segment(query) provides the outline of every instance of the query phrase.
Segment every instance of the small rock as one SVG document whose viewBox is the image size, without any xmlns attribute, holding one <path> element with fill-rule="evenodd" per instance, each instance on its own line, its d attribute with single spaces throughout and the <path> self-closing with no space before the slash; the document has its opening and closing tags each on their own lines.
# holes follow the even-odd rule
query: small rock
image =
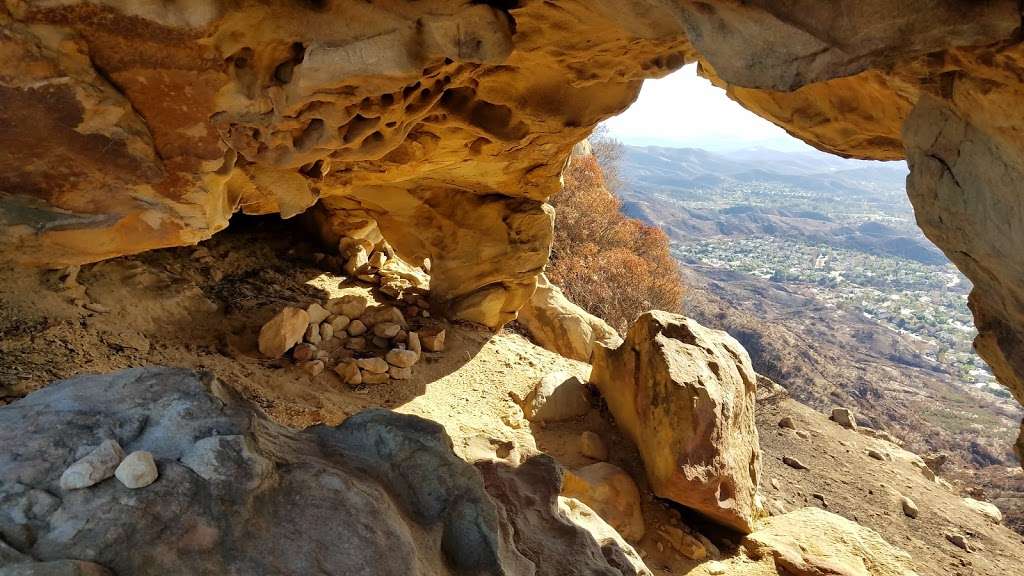
<svg viewBox="0 0 1024 576">
<path fill-rule="evenodd" d="M 309 376 L 314 377 L 319 376 L 325 370 L 325 364 L 322 360 L 316 359 L 318 360 L 313 360 L 302 363 L 300 366 Z"/>
<path fill-rule="evenodd" d="M 106 313 L 110 312 L 110 308 L 100 303 L 96 302 L 87 302 L 84 307 L 88 310 L 98 313 Z"/>
<path fill-rule="evenodd" d="M 813 492 L 812 497 L 820 501 L 822 505 L 824 508 L 828 508 L 828 503 L 824 495 L 820 493 L 814 493 Z"/>
<path fill-rule="evenodd" d="M 963 549 L 964 551 L 971 552 L 972 548 L 964 535 L 957 533 L 951 533 L 947 532 L 944 535 L 947 540 L 951 543 L 959 548 Z"/>
<path fill-rule="evenodd" d="M 330 354 L 325 350 L 318 350 L 316 353 L 315 357 L 316 359 L 325 361 L 325 362 L 330 358 Z"/>
<path fill-rule="evenodd" d="M 330 323 L 324 322 L 320 324 L 319 329 L 320 336 L 322 341 L 328 340 L 334 337 L 334 328 Z"/>
<path fill-rule="evenodd" d="M 810 433 L 805 430 L 796 430 L 795 433 L 798 437 L 802 439 L 806 439 L 810 438 Z"/>
<path fill-rule="evenodd" d="M 410 332 L 408 335 L 408 349 L 414 352 L 418 355 L 422 352 L 421 344 L 418 333 L 414 332 Z"/>
<path fill-rule="evenodd" d="M 841 426 L 848 429 L 855 430 L 857 429 L 856 419 L 852 412 L 849 409 L 836 407 L 832 411 L 830 418 Z"/>
<path fill-rule="evenodd" d="M 361 336 L 367 332 L 367 328 L 363 321 L 358 319 L 351 321 L 347 328 L 347 331 L 350 336 Z"/>
<path fill-rule="evenodd" d="M 809 468 L 799 460 L 795 458 L 788 456 L 784 456 L 782 459 L 783 463 L 795 469 L 800 470 L 809 470 Z"/>
<path fill-rule="evenodd" d="M 378 348 L 385 349 L 389 348 L 389 339 L 383 338 L 377 336 L 373 336 L 371 340 L 374 346 Z"/>
<path fill-rule="evenodd" d="M 378 278 L 371 274 L 359 274 L 357 277 L 358 280 L 368 283 L 373 284 L 377 283 Z"/>
<path fill-rule="evenodd" d="M 712 576 L 718 576 L 722 575 L 726 573 L 726 568 L 724 564 L 719 561 L 708 561 L 704 566 L 708 574 Z"/>
<path fill-rule="evenodd" d="M 306 341 L 312 344 L 320 344 L 322 340 L 318 324 L 309 324 L 306 330 L 305 335 L 305 341 Z"/>
<path fill-rule="evenodd" d="M 407 317 L 413 318 L 419 315 L 420 309 L 416 306 L 407 306 L 404 312 Z"/>
<path fill-rule="evenodd" d="M 934 482 L 936 478 L 935 472 L 926 465 L 923 461 L 914 460 L 910 463 L 918 469 L 925 478 L 929 480 Z"/>
<path fill-rule="evenodd" d="M 358 365 L 362 370 L 378 374 L 383 374 L 387 372 L 389 368 L 388 362 L 381 358 L 377 357 L 372 357 L 370 358 L 365 358 L 357 359 L 356 361 Z"/>
<path fill-rule="evenodd" d="M 701 541 L 677 527 L 673 526 L 662 526 L 657 530 L 669 547 L 677 552 L 681 555 L 692 560 L 704 560 L 708 555 L 707 551 Z"/>
<path fill-rule="evenodd" d="M 392 349 L 386 355 L 386 361 L 393 366 L 401 368 L 408 368 L 415 364 L 418 359 L 418 354 L 410 350 Z"/>
<path fill-rule="evenodd" d="M 349 294 L 333 300 L 328 303 L 328 308 L 334 313 L 345 316 L 351 319 L 357 318 L 364 313 L 368 305 L 368 301 L 365 296 L 354 294 Z"/>
<path fill-rule="evenodd" d="M 606 445 L 602 438 L 597 434 L 591 431 L 585 431 L 581 433 L 579 441 L 580 452 L 586 457 L 605 462 L 608 458 L 608 450 Z"/>
<path fill-rule="evenodd" d="M 298 363 L 305 362 L 315 358 L 317 351 L 317 347 L 311 344 L 305 343 L 301 343 L 296 345 L 292 351 L 292 359 Z"/>
<path fill-rule="evenodd" d="M 872 448 L 868 448 L 865 453 L 870 457 L 877 460 L 884 461 L 885 457 L 881 452 L 877 450 Z"/>
<path fill-rule="evenodd" d="M 365 350 L 366 346 L 366 342 L 365 338 L 361 337 L 355 337 L 349 339 L 345 344 L 345 348 L 350 350 L 357 351 L 361 351 Z"/>
<path fill-rule="evenodd" d="M 362 382 L 365 384 L 383 384 L 389 382 L 389 377 L 387 373 L 374 373 L 366 371 L 362 371 Z"/>
<path fill-rule="evenodd" d="M 901 496 L 900 501 L 901 507 L 904 514 L 908 517 L 914 519 L 918 517 L 919 510 L 916 504 L 909 497 L 905 496 Z"/>
<path fill-rule="evenodd" d="M 400 344 L 408 342 L 408 333 L 404 330 L 400 330 L 393 339 L 395 343 L 400 343 Z"/>
<path fill-rule="evenodd" d="M 362 384 L 362 379 L 358 364 L 354 361 L 346 361 L 338 364 L 334 369 L 343 383 L 350 385 Z"/>
<path fill-rule="evenodd" d="M 366 249 L 362 246 L 357 246 L 351 251 L 343 269 L 348 276 L 355 276 L 359 274 L 368 263 L 368 257 Z"/>
<path fill-rule="evenodd" d="M 124 456 L 124 452 L 116 440 L 108 439 L 103 442 L 97 447 L 93 449 L 66 469 L 60 479 L 60 487 L 64 490 L 71 490 L 85 488 L 98 483 L 114 475 L 116 469 Z"/>
<path fill-rule="evenodd" d="M 279 358 L 293 346 L 301 341 L 309 323 L 308 313 L 304 310 L 292 307 L 285 307 L 261 328 L 259 336 L 259 352 L 268 358 Z"/>
<path fill-rule="evenodd" d="M 390 377 L 396 380 L 407 380 L 411 378 L 412 373 L 411 368 L 405 367 L 391 366 L 388 372 Z"/>
<path fill-rule="evenodd" d="M 776 478 L 772 477 L 770 481 L 770 484 L 774 490 L 779 490 L 780 488 Z"/>
<path fill-rule="evenodd" d="M 401 327 L 399 324 L 390 322 L 382 322 L 375 325 L 373 329 L 374 336 L 387 339 L 393 338 L 401 331 Z"/>
<path fill-rule="evenodd" d="M 151 452 L 145 451 L 134 451 L 123 459 L 116 469 L 115 475 L 120 482 L 129 489 L 136 489 L 145 487 L 153 483 L 158 478 L 158 470 Z"/>
<path fill-rule="evenodd" d="M 444 350 L 445 330 L 437 327 L 431 328 L 424 328 L 419 331 L 419 336 L 422 347 L 431 352 L 440 352 Z"/>
<path fill-rule="evenodd" d="M 309 322 L 313 324 L 320 324 L 330 316 L 330 312 L 318 303 L 314 302 L 307 307 L 306 311 L 309 316 Z"/>
<path fill-rule="evenodd" d="M 780 428 L 789 429 L 797 429 L 791 416 L 786 416 L 779 420 L 778 425 Z"/>
<path fill-rule="evenodd" d="M 335 333 L 340 333 L 345 331 L 351 322 L 351 320 L 348 316 L 344 315 L 338 315 L 330 320 L 331 325 Z"/>
</svg>

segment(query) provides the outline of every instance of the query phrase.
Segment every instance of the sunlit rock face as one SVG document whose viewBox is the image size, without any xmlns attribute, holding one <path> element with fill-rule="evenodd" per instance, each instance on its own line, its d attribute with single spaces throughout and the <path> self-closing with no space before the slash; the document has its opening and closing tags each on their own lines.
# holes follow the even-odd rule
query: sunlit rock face
<svg viewBox="0 0 1024 576">
<path fill-rule="evenodd" d="M 971 300 L 980 332 L 978 348 L 1019 400 L 1024 400 L 1024 230 L 1024 104 L 1020 6 L 1016 0 L 690 1 L 612 0 L 375 1 L 161 2 L 14 0 L 0 8 L 0 255 L 24 263 L 54 265 L 87 262 L 164 246 L 194 243 L 224 228 L 232 213 L 295 215 L 315 206 L 322 226 L 352 210 L 375 218 L 398 253 L 412 263 L 431 259 L 435 296 L 451 315 L 497 326 L 513 318 L 530 294 L 547 257 L 553 216 L 543 203 L 558 186 L 557 175 L 568 152 L 597 122 L 624 109 L 637 95 L 642 79 L 661 76 L 693 59 L 738 102 L 823 150 L 854 157 L 910 160 L 908 189 L 923 230 L 976 284 Z"/>
<path fill-rule="evenodd" d="M 12 2 L 0 9 L 0 126 L 0 182 L 3 254 L 27 263 L 52 265 L 87 262 L 164 246 L 193 244 L 226 227 L 231 213 L 297 215 L 317 203 L 322 223 L 335 211 L 362 210 L 378 220 L 387 239 L 408 262 L 432 261 L 433 292 L 451 315 L 496 327 L 510 320 L 529 297 L 548 256 L 553 214 L 543 201 L 556 190 L 563 159 L 599 120 L 623 110 L 636 96 L 643 78 L 662 75 L 691 60 L 679 9 L 642 3 L 540 2 L 361 1 L 190 2 L 135 3 L 110 0 L 102 2 Z"/>
</svg>

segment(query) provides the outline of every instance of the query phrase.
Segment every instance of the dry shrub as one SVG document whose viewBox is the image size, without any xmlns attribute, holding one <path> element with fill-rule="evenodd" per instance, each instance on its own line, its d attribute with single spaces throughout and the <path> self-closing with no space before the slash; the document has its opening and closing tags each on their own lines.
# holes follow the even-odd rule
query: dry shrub
<svg viewBox="0 0 1024 576">
<path fill-rule="evenodd" d="M 659 229 L 620 214 L 620 200 L 606 188 L 602 165 L 595 156 L 575 157 L 563 173 L 563 189 L 550 200 L 556 209 L 555 233 L 551 261 L 548 267 L 548 277 L 563 289 L 569 299 L 591 313 L 606 320 L 620 332 L 624 332 L 637 315 L 651 309 L 678 311 L 681 307 L 684 288 L 677 263 L 670 253 L 668 237 Z M 615 149 L 615 142 L 602 141 L 593 149 L 613 164 L 616 157 L 602 154 L 603 150 Z"/>
</svg>

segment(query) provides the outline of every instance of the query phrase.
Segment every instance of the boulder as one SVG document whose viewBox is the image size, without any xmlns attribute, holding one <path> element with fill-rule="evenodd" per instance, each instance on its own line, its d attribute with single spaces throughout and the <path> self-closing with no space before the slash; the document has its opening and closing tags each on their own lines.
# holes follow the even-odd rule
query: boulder
<svg viewBox="0 0 1024 576">
<path fill-rule="evenodd" d="M 885 541 L 878 533 L 835 514 L 813 507 L 807 507 L 788 513 L 767 518 L 754 533 L 749 534 L 740 544 L 749 557 L 765 561 L 780 574 L 790 574 L 797 576 L 850 575 L 869 576 L 914 576 L 910 555 Z"/>
<path fill-rule="evenodd" d="M 643 538 L 646 530 L 641 508 L 640 494 L 635 482 L 623 469 L 606 462 L 599 462 L 565 474 L 560 495 L 579 500 L 591 508 L 606 522 L 618 531 L 626 540 L 636 542 Z"/>
<path fill-rule="evenodd" d="M 101 575 L 286 574 L 377 576 L 424 576 L 436 574 L 533 574 L 537 576 L 636 575 L 649 573 L 632 550 L 607 534 L 593 535 L 562 513 L 558 498 L 562 471 L 550 457 L 536 456 L 518 467 L 496 462 L 473 466 L 458 458 L 442 425 L 421 418 L 378 409 L 355 414 L 338 427 L 315 426 L 298 432 L 269 421 L 216 380 L 184 369 L 146 368 L 57 382 L 0 409 L 0 525 L 0 574 L 97 576 Z M 115 481 L 64 494 L 46 504 L 39 495 L 55 490 L 65 462 L 72 460 L 80 443 L 95 444 L 111 432 L 134 453 L 143 449 L 161 460 L 161 480 L 130 494 Z"/>
<path fill-rule="evenodd" d="M 547 374 L 541 378 L 530 393 L 523 399 L 521 406 L 527 420 L 538 422 L 551 422 L 572 419 L 586 414 L 590 408 L 586 386 L 579 378 L 569 373 L 560 371 Z"/>
<path fill-rule="evenodd" d="M 266 323 L 262 327 L 259 334 L 258 345 L 260 353 L 269 358 L 279 358 L 292 347 L 302 341 L 309 325 L 309 314 L 304 310 L 293 307 L 285 307 Z"/>
<path fill-rule="evenodd" d="M 1001 523 L 1003 520 L 1003 513 L 994 504 L 987 502 L 981 501 L 968 497 L 964 497 L 963 502 L 967 507 L 984 516 L 994 523 Z"/>
<path fill-rule="evenodd" d="M 654 311 L 642 314 L 631 327 L 623 343 L 616 350 L 598 346 L 595 350 L 591 381 L 600 390 L 617 425 L 639 448 L 651 487 L 658 496 L 676 501 L 738 531 L 749 532 L 761 510 L 757 493 L 760 473 L 760 449 L 754 419 L 756 376 L 745 348 L 725 332 L 705 328 L 692 319 L 666 312 Z"/>
<path fill-rule="evenodd" d="M 536 290 L 530 300 L 519 312 L 518 322 L 526 328 L 532 338 L 538 345 L 568 358 L 590 363 L 595 343 L 599 343 L 608 348 L 615 348 L 623 341 L 614 329 L 603 320 L 590 314 L 567 299 L 560 288 L 549 281 L 542 273 L 538 278 Z"/>
<path fill-rule="evenodd" d="M 830 419 L 845 428 L 852 430 L 857 430 L 858 426 L 854 414 L 847 408 L 836 407 L 832 409 Z"/>
</svg>

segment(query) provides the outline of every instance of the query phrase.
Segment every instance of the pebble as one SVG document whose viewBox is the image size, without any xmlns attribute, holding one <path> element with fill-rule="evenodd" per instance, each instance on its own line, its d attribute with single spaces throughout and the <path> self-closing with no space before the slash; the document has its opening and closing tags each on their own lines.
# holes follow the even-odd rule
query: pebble
<svg viewBox="0 0 1024 576">
<path fill-rule="evenodd" d="M 145 487 L 153 483 L 158 478 L 158 470 L 152 454 L 147 451 L 135 451 L 126 456 L 117 467 L 115 474 L 116 478 L 126 487 L 130 489 L 136 489 Z"/>
<path fill-rule="evenodd" d="M 585 431 L 580 434 L 579 443 L 580 452 L 586 457 L 605 462 L 608 458 L 608 449 L 602 438 L 597 434 L 591 431 Z"/>
<path fill-rule="evenodd" d="M 392 365 L 401 368 L 408 368 L 415 364 L 418 359 L 418 354 L 410 350 L 403 350 L 395 348 L 389 351 L 386 355 L 386 361 Z"/>
<path fill-rule="evenodd" d="M 810 438 L 810 433 L 805 430 L 796 430 L 795 433 L 799 438 L 806 439 Z"/>
<path fill-rule="evenodd" d="M 71 490 L 85 488 L 98 483 L 114 475 L 116 469 L 124 456 L 124 452 L 116 440 L 108 439 L 82 457 L 66 469 L 60 479 L 60 487 L 64 490 Z"/>
<path fill-rule="evenodd" d="M 799 460 L 795 458 L 788 456 L 784 456 L 782 459 L 783 463 L 795 469 L 800 470 L 809 470 L 809 468 Z"/>
<path fill-rule="evenodd" d="M 387 372 L 389 368 L 388 362 L 381 358 L 377 357 L 373 357 L 369 358 L 365 358 L 357 359 L 356 361 L 360 369 L 377 374 L 383 374 Z"/>
<path fill-rule="evenodd" d="M 356 351 L 360 351 L 365 350 L 366 346 L 366 342 L 365 338 L 361 337 L 354 337 L 347 340 L 345 347 L 350 350 Z"/>
<path fill-rule="evenodd" d="M 357 319 L 352 321 L 347 327 L 347 331 L 350 336 L 361 336 L 367 332 L 367 328 L 363 321 Z"/>
</svg>

